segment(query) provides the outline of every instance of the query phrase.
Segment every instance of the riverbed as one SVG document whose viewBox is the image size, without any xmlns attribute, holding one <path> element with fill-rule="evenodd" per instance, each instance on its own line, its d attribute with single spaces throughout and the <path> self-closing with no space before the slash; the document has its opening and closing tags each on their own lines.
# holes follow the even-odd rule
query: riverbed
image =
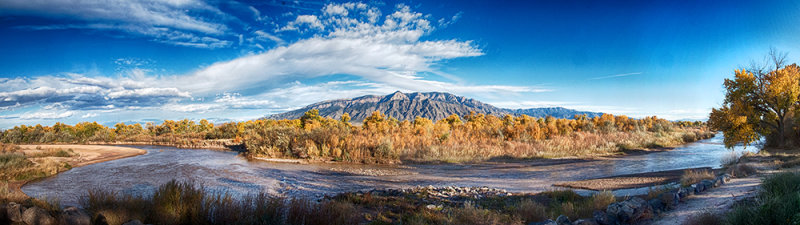
<svg viewBox="0 0 800 225">
<path fill-rule="evenodd" d="M 248 160 L 233 152 L 196 149 L 181 149 L 159 146 L 127 146 L 147 150 L 146 154 L 138 156 L 78 167 L 55 176 L 32 182 L 22 187 L 22 191 L 33 197 L 58 198 L 62 205 L 77 205 L 80 197 L 92 189 L 100 189 L 136 195 L 148 195 L 158 186 L 173 179 L 190 181 L 218 192 L 226 192 L 236 196 L 261 192 L 292 197 L 298 196 L 315 198 L 342 192 L 386 188 L 405 188 L 417 186 L 485 186 L 504 189 L 514 192 L 538 192 L 555 188 L 552 184 L 561 182 L 637 173 L 700 167 L 719 168 L 721 159 L 732 152 L 722 145 L 722 134 L 715 137 L 678 147 L 671 150 L 617 157 L 606 157 L 594 159 L 542 159 L 512 162 L 493 162 L 472 164 L 360 165 L 333 163 L 294 164 Z M 736 147 L 734 152 L 757 151 L 755 147 L 744 148 Z M 639 194 L 634 192 L 619 192 L 623 194 Z"/>
</svg>

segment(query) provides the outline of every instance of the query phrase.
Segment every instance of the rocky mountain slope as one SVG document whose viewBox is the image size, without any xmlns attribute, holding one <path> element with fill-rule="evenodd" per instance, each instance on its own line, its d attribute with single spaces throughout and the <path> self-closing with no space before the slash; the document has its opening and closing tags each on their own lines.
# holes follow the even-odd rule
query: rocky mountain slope
<svg viewBox="0 0 800 225">
<path fill-rule="evenodd" d="M 473 99 L 442 92 L 412 93 L 403 93 L 399 91 L 385 96 L 368 95 L 349 99 L 341 99 L 318 102 L 296 110 L 267 116 L 270 119 L 295 119 L 300 117 L 306 112 L 312 109 L 318 109 L 321 116 L 339 119 L 343 113 L 348 113 L 351 117 L 351 121 L 357 122 L 362 121 L 375 111 L 379 111 L 389 116 L 402 120 L 413 120 L 418 116 L 436 121 L 445 118 L 450 115 L 456 114 L 462 117 L 472 112 L 498 116 L 503 116 L 507 114 L 518 115 L 527 115 L 537 117 L 553 116 L 559 118 L 572 118 L 577 114 L 585 114 L 591 117 L 603 115 L 602 113 L 578 111 L 559 107 L 520 109 L 509 109 L 499 108 Z"/>
</svg>

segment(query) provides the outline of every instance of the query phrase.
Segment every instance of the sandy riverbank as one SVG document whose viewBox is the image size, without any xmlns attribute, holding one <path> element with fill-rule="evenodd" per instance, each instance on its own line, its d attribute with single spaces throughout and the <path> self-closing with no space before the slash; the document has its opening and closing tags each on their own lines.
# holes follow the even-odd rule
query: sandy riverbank
<svg viewBox="0 0 800 225">
<path fill-rule="evenodd" d="M 73 167 L 78 167 L 112 160 L 135 156 L 145 154 L 146 150 L 129 147 L 94 145 L 19 145 L 21 151 L 27 155 L 39 153 L 49 150 L 72 150 L 76 155 L 72 157 L 49 157 L 61 162 L 68 162 Z"/>
<path fill-rule="evenodd" d="M 28 155 L 32 155 L 41 154 L 50 151 L 64 150 L 72 153 L 73 155 L 69 157 L 56 157 L 52 156 L 36 158 L 33 163 L 40 163 L 44 160 L 60 164 L 67 163 L 72 167 L 79 167 L 102 162 L 146 154 L 146 150 L 128 147 L 96 145 L 65 145 L 19 145 L 20 149 L 16 151 Z M 12 192 L 7 196 L 13 199 L 24 199 L 29 197 L 21 191 L 21 187 L 31 180 L 8 181 L 8 189 Z"/>
</svg>

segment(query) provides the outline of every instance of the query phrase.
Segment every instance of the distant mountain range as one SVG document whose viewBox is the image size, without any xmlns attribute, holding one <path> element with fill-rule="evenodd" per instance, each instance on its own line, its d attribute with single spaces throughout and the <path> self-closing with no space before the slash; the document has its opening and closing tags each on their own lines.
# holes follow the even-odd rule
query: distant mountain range
<svg viewBox="0 0 800 225">
<path fill-rule="evenodd" d="M 348 99 L 341 99 L 324 101 L 312 104 L 296 110 L 265 116 L 269 119 L 298 119 L 306 112 L 312 109 L 318 109 L 321 116 L 339 119 L 343 113 L 349 113 L 352 122 L 361 122 L 375 111 L 379 111 L 386 115 L 402 120 L 413 120 L 418 116 L 436 121 L 445 118 L 450 115 L 456 114 L 462 117 L 472 112 L 498 116 L 509 114 L 517 116 L 525 114 L 534 117 L 541 117 L 552 116 L 558 118 L 572 118 L 576 115 L 584 114 L 590 117 L 600 116 L 604 113 L 580 111 L 558 107 L 519 109 L 510 109 L 500 108 L 473 99 L 442 92 L 412 93 L 403 93 L 399 91 L 385 96 L 369 95 Z"/>
</svg>

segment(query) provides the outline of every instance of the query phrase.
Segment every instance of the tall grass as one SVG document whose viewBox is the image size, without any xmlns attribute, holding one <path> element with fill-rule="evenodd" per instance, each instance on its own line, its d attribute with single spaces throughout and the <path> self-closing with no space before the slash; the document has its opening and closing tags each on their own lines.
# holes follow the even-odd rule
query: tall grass
<svg viewBox="0 0 800 225">
<path fill-rule="evenodd" d="M 353 224 L 522 224 L 552 219 L 562 214 L 575 218 L 591 218 L 593 210 L 604 210 L 608 204 L 615 202 L 616 198 L 609 192 L 603 192 L 587 197 L 581 196 L 570 190 L 554 191 L 531 195 L 495 196 L 474 199 L 459 203 L 446 201 L 432 202 L 428 199 L 426 194 L 414 193 L 384 196 L 380 195 L 346 193 L 317 201 L 304 198 L 286 198 L 271 196 L 263 193 L 234 198 L 228 194 L 211 192 L 205 188 L 188 182 L 171 181 L 158 187 L 153 195 L 145 196 L 136 196 L 105 191 L 93 190 L 80 199 L 80 204 L 96 219 L 102 217 L 110 224 L 119 224 L 134 219 L 153 224 L 276 224 L 280 225 Z M 440 204 L 432 208 L 428 204 Z"/>
<path fill-rule="evenodd" d="M 289 200 L 279 197 L 274 197 L 264 194 L 249 195 L 242 198 L 234 198 L 228 194 L 211 192 L 207 189 L 189 182 L 181 182 L 173 180 L 158 187 L 152 196 L 138 196 L 98 190 L 92 190 L 80 199 L 80 205 L 92 214 L 93 218 L 103 217 L 111 225 L 124 223 L 134 218 L 147 223 L 172 225 L 177 224 L 301 224 L 309 225 L 324 224 L 354 224 L 355 207 L 348 203 L 336 202 L 327 202 L 319 203 L 304 199 L 293 199 Z"/>
</svg>

